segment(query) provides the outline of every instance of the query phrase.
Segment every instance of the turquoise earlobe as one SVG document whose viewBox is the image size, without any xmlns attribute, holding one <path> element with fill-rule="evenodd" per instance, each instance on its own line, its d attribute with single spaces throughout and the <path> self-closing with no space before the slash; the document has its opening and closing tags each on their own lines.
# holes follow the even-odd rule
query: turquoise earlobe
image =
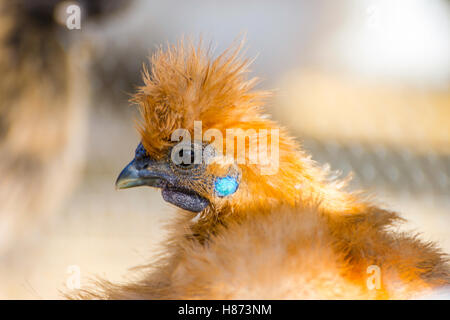
<svg viewBox="0 0 450 320">
<path fill-rule="evenodd" d="M 239 184 L 235 177 L 229 176 L 225 176 L 227 177 L 220 177 L 215 180 L 215 190 L 217 194 L 221 197 L 229 196 L 230 195 L 236 192 L 237 189 Z"/>
</svg>

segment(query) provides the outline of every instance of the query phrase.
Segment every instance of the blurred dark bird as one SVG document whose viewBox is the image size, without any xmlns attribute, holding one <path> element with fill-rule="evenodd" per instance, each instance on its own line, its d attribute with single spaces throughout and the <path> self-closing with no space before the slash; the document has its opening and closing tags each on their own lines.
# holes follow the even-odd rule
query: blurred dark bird
<svg viewBox="0 0 450 320">
<path fill-rule="evenodd" d="M 446 256 L 435 244 L 424 242 L 415 235 L 396 232 L 391 228 L 402 220 L 395 212 L 383 209 L 361 195 L 345 191 L 345 182 L 329 178 L 329 172 L 315 164 L 287 132 L 262 113 L 261 106 L 268 93 L 254 90 L 256 79 L 247 79 L 248 63 L 239 53 L 240 46 L 230 49 L 215 59 L 200 46 L 182 43 L 157 52 L 151 59 L 151 72 L 144 71 L 144 85 L 134 98 L 142 114 L 139 129 L 142 139 L 136 150 L 134 158 L 119 175 L 116 185 L 119 189 L 141 186 L 160 188 L 164 200 L 182 209 L 171 227 L 171 234 L 158 261 L 140 268 L 135 281 L 119 285 L 100 279 L 92 289 L 85 289 L 75 293 L 78 298 L 141 299 L 398 299 L 410 298 L 449 284 L 449 267 Z M 270 154 L 278 153 L 276 170 L 264 170 L 275 163 L 265 161 L 265 143 Z M 230 153 L 225 151 L 236 139 L 245 143 Z M 201 121 L 200 127 L 205 135 L 196 136 L 195 121 Z M 175 141 L 183 134 L 174 130 L 185 129 L 182 145 Z M 227 136 L 228 129 L 238 129 L 232 137 Z M 262 137 L 257 133 L 266 132 L 268 136 Z M 203 156 L 196 162 L 198 151 Z M 195 137 L 186 142 L 185 137 Z"/>
<path fill-rule="evenodd" d="M 22 0 L 12 1 L 0 0 L 0 98 L 0 252 L 7 251 L 13 241 L 15 244 L 38 226 L 37 222 L 54 213 L 76 183 L 79 171 L 83 163 L 89 93 L 87 66 L 89 61 L 89 51 L 85 43 L 81 40 L 80 31 L 67 29 L 64 22 L 68 2 L 55 0 Z M 103 19 L 130 3 L 122 0 L 109 1 L 92 0 L 69 3 L 81 4 L 82 22 Z"/>
</svg>

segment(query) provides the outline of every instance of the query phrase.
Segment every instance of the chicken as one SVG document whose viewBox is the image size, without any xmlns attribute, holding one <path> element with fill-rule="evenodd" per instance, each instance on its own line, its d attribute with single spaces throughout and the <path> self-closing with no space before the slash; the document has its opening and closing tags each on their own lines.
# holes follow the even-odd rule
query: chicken
<svg viewBox="0 0 450 320">
<path fill-rule="evenodd" d="M 165 49 L 161 49 L 151 57 L 151 71 L 144 69 L 144 83 L 133 99 L 142 114 L 138 126 L 141 138 L 134 158 L 119 175 L 115 186 L 120 189 L 141 186 L 159 188 L 166 201 L 182 209 L 170 226 L 170 236 L 164 243 L 158 259 L 138 269 L 135 280 L 128 283 L 113 283 L 101 279 L 89 287 L 77 292 L 71 297 L 82 298 L 131 299 L 406 299 L 449 285 L 450 271 L 446 256 L 435 244 L 421 241 L 417 235 L 397 232 L 392 228 L 403 220 L 398 214 L 382 208 L 361 193 L 346 191 L 346 181 L 331 178 L 328 170 L 318 166 L 288 133 L 265 115 L 261 108 L 269 92 L 255 90 L 256 78 L 247 79 L 249 62 L 240 53 L 241 45 L 235 45 L 214 59 L 209 51 L 188 41 L 182 41 Z M 245 142 L 244 147 L 227 148 L 240 139 Z M 265 170 L 274 158 L 279 163 L 270 170 Z M 228 129 L 242 129 L 230 138 Z M 278 155 L 267 163 L 267 152 Z M 199 129 L 206 134 L 198 135 Z"/>
<path fill-rule="evenodd" d="M 58 23 L 58 14 L 66 3 L 60 0 L 48 0 L 44 1 L 24 0 L 12 1 L 0 0 L 0 92 L 0 253 L 10 252 L 12 245 L 17 246 L 38 228 L 39 223 L 54 213 L 75 185 L 84 160 L 85 138 L 87 131 L 87 109 L 89 94 L 87 64 L 89 57 L 85 43 L 79 39 L 79 32 L 67 30 L 66 26 Z M 121 1 L 97 1 L 90 1 L 83 6 L 83 17 L 100 18 L 117 9 Z"/>
</svg>

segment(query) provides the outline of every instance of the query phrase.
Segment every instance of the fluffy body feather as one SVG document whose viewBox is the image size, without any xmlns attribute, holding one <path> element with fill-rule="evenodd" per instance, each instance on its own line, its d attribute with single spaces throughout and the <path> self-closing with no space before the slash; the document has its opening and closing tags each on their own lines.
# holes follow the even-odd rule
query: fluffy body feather
<svg viewBox="0 0 450 320">
<path fill-rule="evenodd" d="M 139 268 L 134 280 L 126 284 L 115 284 L 101 280 L 91 289 L 79 291 L 76 297 L 85 298 L 133 299 L 267 299 L 337 299 L 341 298 L 364 299 L 412 298 L 419 293 L 449 284 L 449 267 L 445 256 L 434 244 L 422 242 L 414 235 L 395 232 L 392 227 L 401 220 L 397 214 L 380 208 L 362 196 L 345 190 L 345 182 L 329 179 L 329 172 L 313 163 L 284 129 L 280 128 L 279 145 L 279 168 L 276 174 L 262 175 L 260 164 L 252 164 L 248 161 L 238 165 L 242 179 L 238 191 L 229 197 L 218 197 L 199 184 L 191 183 L 194 190 L 209 200 L 210 205 L 197 215 L 183 211 L 171 225 L 171 237 L 164 243 L 160 258 L 147 266 Z M 240 58 L 240 46 L 233 47 L 215 59 L 201 46 L 181 42 L 156 53 L 151 60 L 151 71 L 144 71 L 144 85 L 134 98 L 141 111 L 142 120 L 139 124 L 143 144 L 150 157 L 164 160 L 173 143 L 170 139 L 172 132 L 179 128 L 187 129 L 193 134 L 195 120 L 201 120 L 204 131 L 211 128 L 221 131 L 226 138 L 226 129 L 235 128 L 260 130 L 280 127 L 263 115 L 261 108 L 267 93 L 253 90 L 258 79 L 247 79 L 249 61 Z M 367 266 L 377 265 L 381 271 L 381 287 L 371 291 L 367 285 Z M 211 163 L 206 170 L 209 175 L 221 176 L 236 162 L 226 163 Z M 220 149 L 221 144 L 213 140 L 212 145 Z"/>
</svg>

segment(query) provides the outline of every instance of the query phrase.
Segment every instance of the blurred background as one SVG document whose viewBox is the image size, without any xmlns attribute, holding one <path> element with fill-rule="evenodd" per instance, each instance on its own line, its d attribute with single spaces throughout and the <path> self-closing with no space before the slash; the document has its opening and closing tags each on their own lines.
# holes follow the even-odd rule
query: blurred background
<svg viewBox="0 0 450 320">
<path fill-rule="evenodd" d="M 259 87 L 275 90 L 266 111 L 290 130 L 321 165 L 328 165 L 344 177 L 353 173 L 351 188 L 369 190 L 385 205 L 401 213 L 409 221 L 401 228 L 421 232 L 424 239 L 436 241 L 450 253 L 450 2 L 443 0 L 321 0 L 169 1 L 136 0 L 132 1 L 106 0 L 65 1 L 51 0 L 0 0 L 0 233 L 0 299 L 60 299 L 62 291 L 74 286 L 87 284 L 89 278 L 99 275 L 115 281 L 124 280 L 128 269 L 148 261 L 164 238 L 164 225 L 175 213 L 175 209 L 163 201 L 158 191 L 142 188 L 119 192 L 114 189 L 114 182 L 121 169 L 132 157 L 139 138 L 134 128 L 135 109 L 129 106 L 128 98 L 141 83 L 140 73 L 142 65 L 158 45 L 175 41 L 184 35 L 211 40 L 219 53 L 241 34 L 246 34 L 248 57 L 258 56 L 251 71 L 264 80 Z M 70 30 L 66 27 L 67 7 L 75 3 L 81 7 L 81 29 Z"/>
</svg>

